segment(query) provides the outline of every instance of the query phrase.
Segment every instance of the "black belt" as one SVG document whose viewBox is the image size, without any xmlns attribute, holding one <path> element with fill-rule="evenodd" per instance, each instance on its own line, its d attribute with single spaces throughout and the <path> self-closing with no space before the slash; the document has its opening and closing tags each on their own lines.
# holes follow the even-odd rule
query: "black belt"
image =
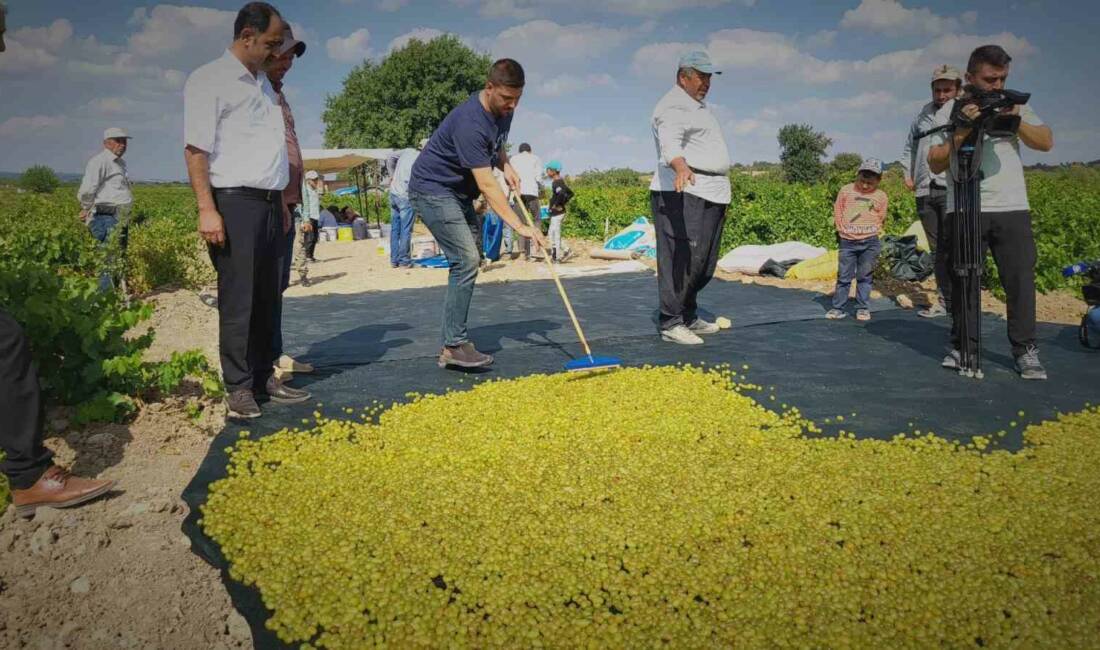
<svg viewBox="0 0 1100 650">
<path fill-rule="evenodd" d="M 96 214 L 111 215 L 116 215 L 118 212 L 118 207 L 116 206 L 98 205 L 94 207 L 94 211 Z"/>
<path fill-rule="evenodd" d="M 934 183 L 930 183 L 929 185 L 929 189 L 932 190 L 937 190 L 946 191 L 947 187 L 945 185 L 941 185 Z"/>
<path fill-rule="evenodd" d="M 726 173 L 722 173 L 702 170 L 689 166 L 689 168 L 693 173 L 705 176 L 722 177 L 726 176 Z"/>
<path fill-rule="evenodd" d="M 267 190 L 242 186 L 238 187 L 218 188 L 212 189 L 215 195 L 234 195 L 270 203 L 276 201 L 281 195 L 281 190 Z"/>
</svg>

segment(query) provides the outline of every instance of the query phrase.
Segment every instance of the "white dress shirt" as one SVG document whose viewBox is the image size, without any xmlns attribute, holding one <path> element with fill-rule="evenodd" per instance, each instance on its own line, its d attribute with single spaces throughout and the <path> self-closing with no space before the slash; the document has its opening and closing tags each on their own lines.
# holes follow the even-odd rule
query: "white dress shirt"
<svg viewBox="0 0 1100 650">
<path fill-rule="evenodd" d="M 670 166 L 672 160 L 682 156 L 692 169 L 720 175 L 707 175 L 696 173 L 694 185 L 687 185 L 683 190 L 713 203 L 729 205 L 731 198 L 731 188 L 728 174 L 731 162 L 727 145 L 719 123 L 704 103 L 694 99 L 677 84 L 657 103 L 652 116 L 652 129 L 658 156 L 657 168 L 650 187 L 651 191 L 674 191 L 675 170 Z"/>
<path fill-rule="evenodd" d="M 937 109 L 934 103 L 930 102 L 924 106 L 911 125 L 900 159 L 906 177 L 912 179 L 914 183 L 915 195 L 919 197 L 928 196 L 930 192 L 930 185 L 933 181 L 941 188 L 946 187 L 945 173 L 932 174 L 927 161 L 928 151 L 932 138 L 928 136 L 915 142 L 915 136 L 921 132 L 929 129 L 933 126 Z"/>
<path fill-rule="evenodd" d="M 402 151 L 397 160 L 390 186 L 390 192 L 398 197 L 403 199 L 408 197 L 408 187 L 411 175 L 413 165 L 420 154 L 419 150 L 410 148 Z"/>
<path fill-rule="evenodd" d="M 132 205 L 133 199 L 132 192 L 124 160 L 105 148 L 87 162 L 82 182 L 78 190 L 78 200 L 82 208 L 92 210 L 96 205 L 116 207 Z"/>
<path fill-rule="evenodd" d="M 530 152 L 520 152 L 508 160 L 520 179 L 520 195 L 538 196 L 540 192 L 540 183 L 545 174 L 543 163 L 539 157 Z"/>
<path fill-rule="evenodd" d="M 214 188 L 247 187 L 268 190 L 283 190 L 289 182 L 289 168 L 283 112 L 275 92 L 266 76 L 262 72 L 254 77 L 231 51 L 227 50 L 222 57 L 195 70 L 189 77 L 184 90 L 185 143 L 209 153 L 209 180 Z"/>
</svg>

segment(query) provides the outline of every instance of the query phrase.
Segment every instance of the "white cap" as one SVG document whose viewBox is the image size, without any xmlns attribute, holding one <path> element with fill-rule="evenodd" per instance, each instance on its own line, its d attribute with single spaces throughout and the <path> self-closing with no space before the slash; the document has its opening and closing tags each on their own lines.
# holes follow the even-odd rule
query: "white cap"
<svg viewBox="0 0 1100 650">
<path fill-rule="evenodd" d="M 868 171 L 880 176 L 883 174 L 884 168 L 883 164 L 879 159 L 873 158 L 864 158 L 859 168 L 858 172 Z"/>
<path fill-rule="evenodd" d="M 305 177 L 308 180 L 313 180 L 319 178 L 318 172 L 314 170 L 310 170 L 306 172 Z"/>
<path fill-rule="evenodd" d="M 103 139 L 114 139 L 118 138 L 127 139 L 131 138 L 122 128 L 112 127 L 105 130 L 103 135 Z"/>
</svg>

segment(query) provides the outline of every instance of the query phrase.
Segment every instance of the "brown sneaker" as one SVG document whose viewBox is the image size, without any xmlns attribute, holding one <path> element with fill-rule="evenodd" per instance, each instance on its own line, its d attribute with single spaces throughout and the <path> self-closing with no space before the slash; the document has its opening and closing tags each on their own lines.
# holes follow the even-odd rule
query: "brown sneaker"
<svg viewBox="0 0 1100 650">
<path fill-rule="evenodd" d="M 284 384 L 282 380 L 273 375 L 266 381 L 265 391 L 270 400 L 275 403 L 282 404 L 297 404 L 307 401 L 312 398 L 309 392 L 299 389 L 293 388 Z"/>
<path fill-rule="evenodd" d="M 444 346 L 438 359 L 438 364 L 440 368 L 455 366 L 463 368 L 475 368 L 486 367 L 492 364 L 494 360 L 492 356 L 478 352 L 471 342 L 466 342 L 456 347 Z"/>
<path fill-rule="evenodd" d="M 227 417 L 234 419 L 252 419 L 260 417 L 262 413 L 251 390 L 249 389 L 241 389 L 228 394 L 225 398 L 227 410 Z"/>
<path fill-rule="evenodd" d="M 13 489 L 11 492 L 17 515 L 28 518 L 33 517 L 38 507 L 66 508 L 79 505 L 103 495 L 115 486 L 115 480 L 100 480 L 80 478 L 71 476 L 68 471 L 53 464 L 33 486 L 27 489 Z"/>
</svg>

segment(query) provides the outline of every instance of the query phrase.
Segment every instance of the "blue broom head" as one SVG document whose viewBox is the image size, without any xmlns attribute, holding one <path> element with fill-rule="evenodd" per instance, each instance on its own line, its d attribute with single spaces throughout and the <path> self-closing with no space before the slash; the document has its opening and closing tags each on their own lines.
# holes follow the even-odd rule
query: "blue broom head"
<svg viewBox="0 0 1100 650">
<path fill-rule="evenodd" d="M 620 358 L 615 357 L 605 356 L 585 356 L 567 362 L 564 366 L 565 371 L 574 372 L 593 370 L 598 370 L 619 367 L 623 364 Z"/>
</svg>

